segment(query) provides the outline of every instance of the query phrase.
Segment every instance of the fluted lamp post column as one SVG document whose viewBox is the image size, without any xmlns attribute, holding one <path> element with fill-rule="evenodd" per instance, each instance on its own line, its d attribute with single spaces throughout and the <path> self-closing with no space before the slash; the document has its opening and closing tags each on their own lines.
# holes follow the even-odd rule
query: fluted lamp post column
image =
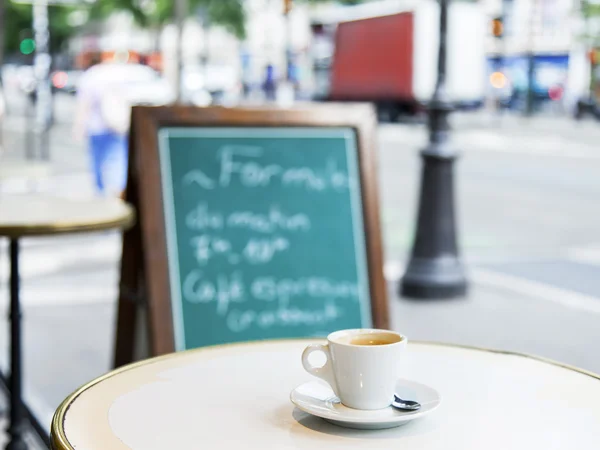
<svg viewBox="0 0 600 450">
<path fill-rule="evenodd" d="M 451 298 L 466 295 L 467 283 L 464 267 L 459 257 L 456 234 L 455 219 L 453 165 L 458 153 L 450 141 L 450 128 L 448 117 L 453 110 L 453 106 L 448 97 L 446 86 L 446 72 L 448 9 L 449 0 L 439 0 L 440 6 L 438 65 L 437 83 L 428 109 L 429 117 L 429 144 L 421 152 L 423 164 L 416 234 L 408 267 L 401 281 L 400 292 L 402 296 L 420 299 Z"/>
</svg>

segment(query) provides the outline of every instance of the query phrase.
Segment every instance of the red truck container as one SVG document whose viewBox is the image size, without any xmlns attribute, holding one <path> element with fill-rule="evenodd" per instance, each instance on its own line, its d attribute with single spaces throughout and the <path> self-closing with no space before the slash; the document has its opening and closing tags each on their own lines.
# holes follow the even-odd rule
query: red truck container
<svg viewBox="0 0 600 450">
<path fill-rule="evenodd" d="M 378 102 L 388 102 L 394 99 L 411 103 L 413 98 L 412 80 L 413 74 L 413 13 L 401 13 L 393 15 L 352 21 L 339 24 L 335 39 L 335 50 L 331 74 L 331 84 L 329 98 L 333 100 L 368 100 Z"/>
<path fill-rule="evenodd" d="M 329 87 L 325 99 L 333 101 L 372 101 L 383 111 L 394 119 L 401 114 L 412 114 L 431 98 L 437 77 L 437 54 L 439 34 L 439 6 L 435 0 L 421 0 L 408 8 L 395 12 L 362 17 L 358 14 L 346 13 L 352 18 L 338 20 L 335 28 L 333 57 L 329 71 Z M 451 6 L 449 14 L 447 83 L 449 95 L 458 106 L 476 106 L 483 103 L 485 87 L 486 65 L 484 42 L 485 30 L 485 20 L 479 5 L 461 2 L 456 2 Z M 362 11 L 366 11 L 366 3 Z"/>
</svg>

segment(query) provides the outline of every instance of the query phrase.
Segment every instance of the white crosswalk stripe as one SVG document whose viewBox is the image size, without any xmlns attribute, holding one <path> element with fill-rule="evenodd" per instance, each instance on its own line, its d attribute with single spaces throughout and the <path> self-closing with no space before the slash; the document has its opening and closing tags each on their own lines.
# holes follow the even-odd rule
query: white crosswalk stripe
<svg viewBox="0 0 600 450">
<path fill-rule="evenodd" d="M 33 179 L 22 176 L 10 177 L 5 179 L 0 182 L 0 193 L 13 194 L 40 193 L 56 195 L 63 197 L 74 198 L 90 198 L 95 194 L 92 176 L 88 173 L 82 172 L 83 173 L 53 175 L 37 179 Z"/>
<path fill-rule="evenodd" d="M 487 129 L 458 129 L 454 131 L 452 138 L 454 143 L 466 153 L 473 152 L 489 152 L 555 156 L 563 158 L 600 160 L 597 144 L 592 140 L 574 140 L 573 129 L 570 134 L 564 133 L 563 130 L 541 133 L 536 130 L 528 130 L 523 128 L 509 132 L 501 128 L 491 128 Z M 403 126 L 393 125 L 385 125 L 380 127 L 379 132 L 380 141 L 389 143 L 394 142 L 409 147 L 420 148 L 427 142 L 427 132 L 425 128 L 407 130 Z"/>
<path fill-rule="evenodd" d="M 505 291 L 518 293 L 525 298 L 530 297 L 560 305 L 568 309 L 581 311 L 592 314 L 600 314 L 600 299 L 586 294 L 529 279 L 479 267 L 472 267 L 469 274 L 470 279 L 476 284 L 483 286 L 491 287 Z M 387 282 L 398 283 L 406 269 L 402 264 L 396 261 L 387 261 L 384 265 L 384 274 Z"/>
<path fill-rule="evenodd" d="M 576 262 L 585 263 L 593 265 L 600 266 L 600 244 L 599 244 L 578 248 L 570 249 L 567 254 L 568 259 Z"/>
<path fill-rule="evenodd" d="M 58 238 L 55 242 L 51 243 L 46 240 L 36 244 L 37 238 L 24 239 L 20 256 L 20 275 L 23 280 L 33 279 L 37 277 L 57 274 L 70 268 L 85 267 L 96 265 L 103 266 L 112 265 L 119 261 L 121 253 L 121 242 L 120 235 L 116 233 L 91 234 L 85 239 L 73 239 L 69 240 Z M 6 240 L 0 247 L 3 257 L 0 261 L 0 282 L 7 282 L 9 274 L 8 253 L 8 246 Z"/>
<path fill-rule="evenodd" d="M 552 155 L 573 158 L 600 159 L 600 154 L 598 154 L 596 147 L 590 144 L 580 143 L 576 146 L 573 146 L 571 141 L 565 137 L 553 134 L 545 136 L 539 135 L 501 134 L 496 131 L 482 130 L 473 130 L 458 134 L 455 141 L 468 143 L 469 150 L 473 150 L 528 154 Z"/>
<path fill-rule="evenodd" d="M 121 255 L 121 234 L 117 232 L 108 232 L 68 237 L 56 237 L 54 241 L 49 238 L 32 238 L 23 240 L 20 253 L 21 299 L 24 306 L 39 305 L 69 305 L 112 302 L 117 298 L 120 261 Z M 6 240 L 2 240 L 0 247 L 0 304 L 8 305 L 8 283 L 10 271 L 8 257 L 8 246 Z"/>
</svg>

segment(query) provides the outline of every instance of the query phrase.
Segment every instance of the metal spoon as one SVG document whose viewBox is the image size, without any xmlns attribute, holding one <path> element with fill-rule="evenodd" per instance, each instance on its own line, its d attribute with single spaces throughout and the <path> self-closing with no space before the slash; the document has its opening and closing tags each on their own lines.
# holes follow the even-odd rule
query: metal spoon
<svg viewBox="0 0 600 450">
<path fill-rule="evenodd" d="M 398 409 L 409 411 L 415 411 L 421 408 L 421 404 L 415 401 L 402 399 L 396 395 L 394 395 L 394 401 L 392 402 L 392 406 Z"/>
</svg>

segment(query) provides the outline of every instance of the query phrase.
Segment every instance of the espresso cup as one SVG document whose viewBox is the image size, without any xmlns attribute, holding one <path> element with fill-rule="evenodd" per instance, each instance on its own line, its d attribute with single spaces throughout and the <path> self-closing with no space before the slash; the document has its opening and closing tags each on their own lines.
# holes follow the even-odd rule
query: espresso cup
<svg viewBox="0 0 600 450">
<path fill-rule="evenodd" d="M 399 367 L 402 354 L 406 347 L 407 338 L 399 333 L 385 330 L 373 329 L 351 329 L 334 332 L 327 336 L 327 345 L 315 344 L 309 345 L 302 354 L 302 363 L 307 372 L 326 381 L 344 405 L 354 409 L 369 410 L 381 409 L 390 406 L 394 397 L 396 383 L 399 377 Z M 309 361 L 309 355 L 314 352 L 323 352 L 327 359 L 325 364 L 321 367 L 313 366 Z"/>
</svg>

